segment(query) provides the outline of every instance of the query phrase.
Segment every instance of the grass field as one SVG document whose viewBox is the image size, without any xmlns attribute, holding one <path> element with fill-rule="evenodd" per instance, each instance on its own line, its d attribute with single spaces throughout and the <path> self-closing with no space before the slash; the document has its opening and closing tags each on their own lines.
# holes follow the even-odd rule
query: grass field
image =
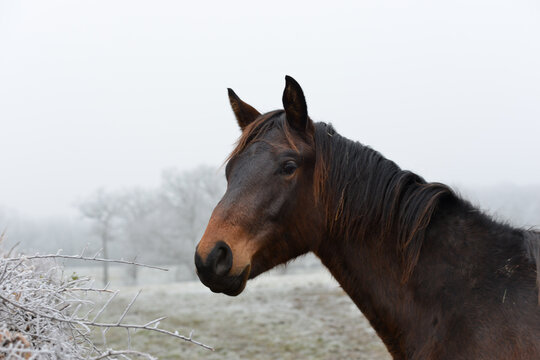
<svg viewBox="0 0 540 360">
<path fill-rule="evenodd" d="M 327 272 L 319 271 L 309 274 L 281 275 L 264 275 L 249 283 L 245 292 L 235 298 L 212 293 L 198 282 L 190 282 L 145 286 L 139 299 L 125 320 L 142 323 L 160 316 L 169 316 L 160 324 L 162 328 L 175 329 L 186 336 L 193 329 L 195 339 L 216 348 L 213 352 L 185 342 L 162 335 L 139 332 L 132 337 L 132 346 L 136 349 L 149 352 L 161 359 L 373 359 L 391 359 L 386 350 L 361 313 Z M 139 288 L 122 288 L 120 297 L 114 306 L 110 308 L 108 314 L 120 314 L 124 307 Z M 108 346 L 126 348 L 126 332 L 111 329 L 108 334 Z"/>
</svg>

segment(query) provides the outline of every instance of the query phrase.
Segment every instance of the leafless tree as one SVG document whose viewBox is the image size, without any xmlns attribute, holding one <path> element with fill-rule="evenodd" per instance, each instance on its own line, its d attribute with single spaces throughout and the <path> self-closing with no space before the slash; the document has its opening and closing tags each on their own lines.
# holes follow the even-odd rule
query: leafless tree
<svg viewBox="0 0 540 360">
<path fill-rule="evenodd" d="M 225 186 L 222 175 L 214 168 L 206 166 L 200 166 L 194 169 L 186 171 L 170 170 L 165 171 L 162 176 L 161 195 L 162 199 L 161 206 L 162 218 L 166 223 L 162 228 L 162 244 L 166 249 L 170 249 L 177 262 L 192 264 L 194 248 L 206 225 L 213 209 L 223 193 Z"/>
<path fill-rule="evenodd" d="M 158 204 L 159 198 L 155 191 L 137 188 L 125 191 L 118 197 L 119 201 L 119 208 L 118 215 L 119 219 L 120 235 L 125 245 L 124 250 L 128 256 L 134 258 L 143 253 L 151 253 L 156 243 L 160 241 L 158 220 L 160 215 L 158 213 L 159 208 Z M 137 282 L 138 267 L 129 267 L 129 273 L 133 282 Z"/>
<path fill-rule="evenodd" d="M 93 222 L 95 231 L 101 240 L 104 256 L 108 257 L 110 248 L 109 243 L 114 237 L 116 246 L 121 246 L 121 255 L 133 258 L 142 254 L 144 260 L 165 264 L 184 264 L 192 268 L 194 248 L 206 225 L 212 210 L 224 191 L 223 177 L 214 167 L 200 166 L 192 170 L 182 171 L 173 169 L 165 171 L 162 176 L 162 185 L 158 188 L 149 190 L 137 188 L 114 192 L 99 190 L 77 205 L 83 216 Z M 105 263 L 104 270 L 104 281 L 108 282 L 108 271 Z M 131 275 L 132 281 L 136 281 L 137 270 L 133 269 Z"/>
<path fill-rule="evenodd" d="M 101 241 L 103 257 L 107 258 L 109 257 L 108 248 L 109 242 L 113 239 L 113 235 L 115 230 L 115 221 L 117 220 L 120 209 L 120 200 L 117 194 L 109 193 L 102 189 L 99 189 L 92 195 L 86 199 L 78 203 L 78 208 L 82 215 L 93 222 L 95 230 Z M 103 280 L 106 285 L 109 281 L 108 262 L 103 262 Z"/>
</svg>

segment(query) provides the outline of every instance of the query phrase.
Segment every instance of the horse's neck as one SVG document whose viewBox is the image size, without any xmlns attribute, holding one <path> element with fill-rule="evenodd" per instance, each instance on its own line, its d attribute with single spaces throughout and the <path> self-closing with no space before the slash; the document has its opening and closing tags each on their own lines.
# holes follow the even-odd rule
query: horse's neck
<svg viewBox="0 0 540 360">
<path fill-rule="evenodd" d="M 331 234 L 321 244 L 317 252 L 318 256 L 370 322 L 396 359 L 408 358 L 407 354 L 418 351 L 425 346 L 426 339 L 432 336 L 434 327 L 442 317 L 442 304 L 438 302 L 444 278 L 461 266 L 458 262 L 465 264 L 475 263 L 479 251 L 483 251 L 481 246 L 475 249 L 476 253 L 465 253 L 451 265 L 445 262 L 446 252 L 451 251 L 452 244 L 441 245 L 449 238 L 449 233 L 453 231 L 454 238 L 461 238 L 465 228 L 473 223 L 478 227 L 482 226 L 482 215 L 475 221 L 475 215 L 468 214 L 469 206 L 458 201 L 443 210 L 437 210 L 428 229 L 421 257 L 411 279 L 407 283 L 402 282 L 402 261 L 396 249 L 396 238 L 388 238 L 378 242 L 360 238 L 345 238 Z M 348 233 L 339 230 L 338 234 Z"/>
<path fill-rule="evenodd" d="M 459 308 L 467 305 L 471 314 L 486 304 L 472 304 L 478 296 L 478 287 L 482 286 L 482 295 L 488 299 L 503 299 L 505 287 L 496 277 L 498 269 L 505 266 L 510 258 L 524 261 L 519 252 L 523 251 L 521 233 L 506 226 L 496 224 L 442 186 L 426 184 L 413 174 L 407 174 L 375 152 L 342 138 L 319 124 L 317 130 L 319 153 L 333 157 L 325 160 L 327 178 L 324 189 L 331 190 L 322 192 L 321 205 L 325 220 L 316 234 L 325 234 L 313 250 L 368 319 L 396 359 L 409 358 L 410 353 L 424 359 L 423 352 L 430 347 L 429 341 L 436 342 L 436 330 L 451 326 L 451 322 L 463 312 Z M 414 229 L 425 229 L 427 224 L 414 215 L 428 214 L 427 208 L 433 210 L 422 241 L 412 242 L 419 255 L 414 262 L 404 261 L 403 240 L 397 234 L 410 222 Z M 518 265 L 523 277 L 530 277 L 526 266 Z M 418 203 L 417 213 L 402 212 L 393 210 L 414 208 Z M 529 280 L 525 280 L 530 288 L 536 285 Z M 492 304 L 493 310 L 498 311 L 499 304 Z M 346 154 L 338 159 L 336 153 Z M 536 298 L 526 300 L 536 303 Z M 412 268 L 412 277 L 407 276 Z M 523 297 L 532 296 L 524 292 Z M 394 184 L 390 188 L 384 184 Z"/>
<path fill-rule="evenodd" d="M 341 238 L 334 238 L 330 236 L 322 242 L 316 253 L 321 260 L 366 317 L 396 359 L 404 358 L 402 334 L 406 331 L 404 324 L 409 320 L 399 312 L 401 306 L 400 302 L 406 301 L 411 295 L 400 283 L 397 264 L 400 260 L 393 254 L 388 254 L 381 256 L 378 249 L 367 246 L 363 239 L 356 239 L 356 241 L 345 241 Z"/>
</svg>

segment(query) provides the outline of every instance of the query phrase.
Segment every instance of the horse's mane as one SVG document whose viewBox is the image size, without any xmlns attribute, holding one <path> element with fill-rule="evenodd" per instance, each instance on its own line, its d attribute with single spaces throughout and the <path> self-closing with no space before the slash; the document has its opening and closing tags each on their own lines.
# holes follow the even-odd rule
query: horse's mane
<svg viewBox="0 0 540 360">
<path fill-rule="evenodd" d="M 315 172 L 315 190 L 319 197 L 325 198 L 328 214 L 329 228 L 341 231 L 339 235 L 349 240 L 374 238 L 379 241 L 389 238 L 397 238 L 397 250 L 401 256 L 403 267 L 402 281 L 408 281 L 418 261 L 427 228 L 435 209 L 443 197 L 456 197 L 450 188 L 441 183 L 428 183 L 421 177 L 411 172 L 402 170 L 393 162 L 387 159 L 373 149 L 340 136 L 331 125 L 318 122 L 315 126 L 316 165 Z"/>
<path fill-rule="evenodd" d="M 525 245 L 530 261 L 536 265 L 537 279 L 537 287 L 539 292 L 538 295 L 538 301 L 540 305 L 540 231 L 531 231 L 524 232 L 524 239 Z"/>
<path fill-rule="evenodd" d="M 341 237 L 344 241 L 358 241 L 358 239 L 372 239 L 382 244 L 387 239 L 397 239 L 397 251 L 401 258 L 403 268 L 402 281 L 406 282 L 411 276 L 418 262 L 428 226 L 437 207 L 443 200 L 460 201 L 464 204 L 469 204 L 460 198 L 446 185 L 439 183 L 428 183 L 421 177 L 409 171 L 405 171 L 373 149 L 339 135 L 331 125 L 320 122 L 315 123 L 313 137 L 315 146 L 314 191 L 315 199 L 325 206 L 329 236 Z M 295 150 L 294 136 L 296 132 L 290 127 L 282 110 L 277 110 L 260 116 L 245 128 L 235 148 L 228 158 L 230 160 L 242 152 L 251 144 L 258 141 L 265 141 L 264 135 L 276 128 L 282 131 L 291 147 Z M 524 245 L 528 258 L 537 268 L 537 284 L 540 289 L 540 231 L 524 231 Z"/>
<path fill-rule="evenodd" d="M 314 174 L 314 193 L 317 200 L 325 202 L 329 231 L 342 231 L 339 235 L 347 239 L 356 239 L 376 236 L 381 241 L 390 236 L 398 239 L 397 250 L 400 254 L 404 265 L 403 281 L 407 280 L 412 273 L 419 257 L 427 226 L 438 203 L 445 196 L 454 196 L 452 190 L 445 185 L 437 183 L 428 183 L 421 177 L 411 172 L 402 170 L 393 162 L 385 158 L 381 154 L 370 148 L 342 137 L 331 126 L 324 123 L 316 123 L 314 136 L 316 160 Z M 276 128 L 282 130 L 289 144 L 294 148 L 293 131 L 289 126 L 283 111 L 278 110 L 262 115 L 245 128 L 228 160 L 243 152 L 249 144 L 261 140 L 269 130 Z"/>
</svg>

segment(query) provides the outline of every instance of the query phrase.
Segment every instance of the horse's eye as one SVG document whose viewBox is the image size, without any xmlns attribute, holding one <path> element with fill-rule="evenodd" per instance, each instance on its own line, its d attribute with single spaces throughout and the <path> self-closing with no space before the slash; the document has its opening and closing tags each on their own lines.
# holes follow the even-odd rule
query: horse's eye
<svg viewBox="0 0 540 360">
<path fill-rule="evenodd" d="M 282 174 L 287 175 L 291 175 L 295 172 L 298 167 L 298 166 L 294 161 L 290 160 L 290 161 L 285 162 L 282 167 Z"/>
</svg>

